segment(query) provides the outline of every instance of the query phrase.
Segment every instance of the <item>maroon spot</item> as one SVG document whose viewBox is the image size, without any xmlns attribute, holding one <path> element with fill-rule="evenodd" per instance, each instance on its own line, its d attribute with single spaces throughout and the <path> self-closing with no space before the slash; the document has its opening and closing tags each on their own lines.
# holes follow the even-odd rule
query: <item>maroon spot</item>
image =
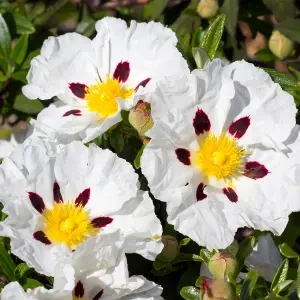
<svg viewBox="0 0 300 300">
<path fill-rule="evenodd" d="M 248 116 L 239 119 L 231 123 L 231 124 L 228 130 L 231 135 L 238 139 L 239 139 L 245 134 L 247 130 L 250 125 L 250 117 Z"/>
<path fill-rule="evenodd" d="M 249 161 L 251 162 L 247 162 L 245 166 L 244 175 L 255 180 L 258 179 L 265 177 L 269 172 L 265 166 L 255 161 Z"/>
<path fill-rule="evenodd" d="M 35 239 L 40 242 L 46 245 L 50 245 L 51 243 L 51 242 L 43 231 L 38 231 L 33 234 L 34 239 Z"/>
<path fill-rule="evenodd" d="M 141 86 L 145 87 L 149 82 L 151 79 L 152 78 L 147 78 L 145 79 L 138 84 L 135 89 L 136 92 L 140 86 Z"/>
<path fill-rule="evenodd" d="M 58 183 L 55 180 L 53 187 L 53 197 L 55 202 L 58 203 L 63 202 L 63 199 L 60 191 L 60 187 Z"/>
<path fill-rule="evenodd" d="M 86 89 L 87 86 L 85 84 L 77 83 L 71 83 L 70 82 L 69 87 L 74 95 L 78 97 L 83 99 L 85 97 Z"/>
<path fill-rule="evenodd" d="M 33 207 L 40 213 L 42 213 L 45 208 L 45 205 L 43 199 L 37 194 L 33 192 L 28 192 L 29 198 Z"/>
<path fill-rule="evenodd" d="M 206 131 L 209 131 L 211 127 L 210 121 L 207 115 L 202 109 L 200 110 L 198 109 L 193 120 L 193 124 L 195 131 L 196 135 L 198 135 L 202 134 Z"/>
<path fill-rule="evenodd" d="M 128 78 L 130 73 L 130 69 L 129 62 L 123 62 L 121 61 L 117 66 L 114 72 L 113 77 L 113 78 L 118 80 L 120 82 L 126 82 Z"/>
<path fill-rule="evenodd" d="M 204 190 L 206 186 L 204 183 L 200 183 L 197 188 L 196 193 L 196 197 L 197 201 L 203 200 L 203 199 L 207 198 L 207 196 L 204 192 Z"/>
<path fill-rule="evenodd" d="M 78 109 L 72 109 L 74 110 L 70 110 L 65 113 L 64 113 L 63 117 L 71 115 L 77 116 L 81 116 L 81 111 Z"/>
<path fill-rule="evenodd" d="M 230 201 L 236 203 L 238 201 L 238 197 L 235 191 L 230 187 L 226 188 L 223 188 L 223 192 L 227 197 Z"/>
<path fill-rule="evenodd" d="M 84 294 L 84 288 L 82 282 L 79 280 L 76 285 L 74 289 L 74 293 L 75 297 L 79 298 L 83 298 Z"/>
<path fill-rule="evenodd" d="M 190 165 L 191 163 L 190 158 L 190 154 L 189 150 L 183 148 L 179 148 L 175 150 L 175 152 L 179 161 L 185 165 Z"/>
<path fill-rule="evenodd" d="M 100 299 L 103 294 L 104 290 L 102 289 L 99 293 L 94 296 L 92 300 L 96 300 Z"/>
<path fill-rule="evenodd" d="M 78 196 L 75 201 L 76 206 L 77 206 L 81 205 L 82 207 L 86 207 L 85 206 L 89 200 L 90 196 L 90 188 L 88 188 L 86 189 L 78 195 Z"/>
<path fill-rule="evenodd" d="M 109 217 L 97 217 L 99 218 L 94 218 L 91 222 L 92 225 L 97 228 L 101 228 L 106 226 L 111 223 L 112 223 L 113 219 Z"/>
</svg>

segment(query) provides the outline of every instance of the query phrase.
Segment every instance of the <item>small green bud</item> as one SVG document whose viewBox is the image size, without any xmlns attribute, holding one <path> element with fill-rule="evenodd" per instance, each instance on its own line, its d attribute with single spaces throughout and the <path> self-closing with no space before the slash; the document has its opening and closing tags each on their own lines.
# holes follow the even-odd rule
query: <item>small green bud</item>
<svg viewBox="0 0 300 300">
<path fill-rule="evenodd" d="M 233 288 L 230 283 L 227 282 L 223 280 L 216 280 L 204 279 L 201 284 L 201 289 L 203 293 L 203 295 L 202 300 L 235 300 L 236 298 Z"/>
<path fill-rule="evenodd" d="M 198 5 L 197 8 L 197 12 L 200 16 L 202 18 L 206 19 L 214 17 L 217 13 L 219 8 L 218 0 L 201 0 Z"/>
<path fill-rule="evenodd" d="M 212 256 L 208 264 L 208 267 L 212 275 L 217 279 L 235 279 L 238 274 L 238 267 L 239 267 L 237 259 L 231 254 L 229 253 L 224 253 L 218 252 Z"/>
<path fill-rule="evenodd" d="M 159 254 L 158 259 L 161 261 L 165 262 L 169 262 L 173 261 L 176 257 L 177 255 L 178 243 L 177 239 L 173 236 L 167 235 L 163 235 L 162 237 L 162 241 L 164 245 L 164 247 L 161 253 Z"/>
<path fill-rule="evenodd" d="M 281 60 L 291 55 L 292 51 L 293 51 L 294 43 L 281 33 L 279 31 L 275 30 L 274 30 L 269 40 L 269 47 L 271 51 L 275 56 Z"/>
<path fill-rule="evenodd" d="M 153 121 L 151 115 L 151 111 L 149 103 L 141 100 L 142 101 L 139 101 L 135 108 L 130 111 L 129 114 L 129 121 L 132 126 L 137 130 L 141 137 L 144 137 L 145 132 L 146 132 L 153 127 Z"/>
</svg>

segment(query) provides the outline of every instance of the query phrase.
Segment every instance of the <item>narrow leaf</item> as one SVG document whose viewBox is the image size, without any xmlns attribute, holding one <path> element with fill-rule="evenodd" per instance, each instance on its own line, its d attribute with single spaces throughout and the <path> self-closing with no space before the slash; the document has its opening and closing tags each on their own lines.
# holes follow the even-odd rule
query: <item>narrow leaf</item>
<svg viewBox="0 0 300 300">
<path fill-rule="evenodd" d="M 23 283 L 23 288 L 26 292 L 27 289 L 33 289 L 38 287 L 42 287 L 44 285 L 38 281 L 34 279 L 28 278 L 26 278 L 24 285 Z"/>
<path fill-rule="evenodd" d="M 15 274 L 16 278 L 21 279 L 25 277 L 27 275 L 32 271 L 34 270 L 28 266 L 24 263 L 20 263 L 15 269 L 14 272 L 14 276 Z"/>
<path fill-rule="evenodd" d="M 250 300 L 251 298 L 251 296 L 259 275 L 257 270 L 253 270 L 249 271 L 243 283 L 240 295 L 240 300 Z"/>
<path fill-rule="evenodd" d="M 140 160 L 144 150 L 146 146 L 147 145 L 143 145 L 141 149 L 139 151 L 134 161 L 134 165 L 136 169 L 139 169 L 140 167 Z"/>
<path fill-rule="evenodd" d="M 205 49 L 201 48 L 192 48 L 192 52 L 195 62 L 197 66 L 197 68 L 202 69 L 210 62 L 210 59 Z"/>
<path fill-rule="evenodd" d="M 200 290 L 195 287 L 191 286 L 186 286 L 188 287 L 183 287 L 180 292 L 180 294 L 184 299 L 189 300 L 197 300 L 201 299 L 200 296 Z"/>
<path fill-rule="evenodd" d="M 297 295 L 300 300 L 300 265 L 299 263 L 297 270 L 296 286 Z"/>
<path fill-rule="evenodd" d="M 41 102 L 40 100 L 30 100 L 23 95 L 21 94 L 20 94 L 16 96 L 13 108 L 19 111 L 29 114 L 36 114 L 40 112 L 43 108 L 44 107 Z"/>
<path fill-rule="evenodd" d="M 205 249 L 201 249 L 200 252 L 200 256 L 202 260 L 203 260 L 206 265 L 207 265 L 212 256 L 211 252 L 209 250 Z"/>
<path fill-rule="evenodd" d="M 16 267 L 15 264 L 10 256 L 7 251 L 5 247 L 1 244 L 0 245 L 0 265 L 3 272 L 11 281 L 15 281 L 16 279 L 14 275 L 14 271 Z"/>
<path fill-rule="evenodd" d="M 220 14 L 215 20 L 208 29 L 204 37 L 203 41 L 201 45 L 201 48 L 205 49 L 208 55 L 211 59 L 213 59 L 215 55 L 219 45 L 221 39 L 223 34 L 226 17 L 224 14 Z"/>
<path fill-rule="evenodd" d="M 256 243 L 256 240 L 254 236 L 251 236 L 247 238 L 241 243 L 240 243 L 238 252 L 236 256 L 237 259 L 239 263 L 239 266 L 243 266 L 245 260 L 252 251 Z"/>
<path fill-rule="evenodd" d="M 282 243 L 284 244 L 280 244 L 279 247 L 278 247 L 282 255 L 288 258 L 295 258 L 299 259 L 300 257 L 300 255 L 297 253 L 292 249 L 291 248 L 287 243 Z"/>
<path fill-rule="evenodd" d="M 4 56 L 5 58 L 9 58 L 11 49 L 11 38 L 9 30 L 7 25 L 1 13 L 0 14 L 0 55 Z"/>
<path fill-rule="evenodd" d="M 35 28 L 31 22 L 30 20 L 29 20 L 23 15 L 18 12 L 15 12 L 13 15 L 16 24 L 16 28 L 17 34 L 23 35 L 21 34 L 31 34 L 35 32 Z"/>
<path fill-rule="evenodd" d="M 28 36 L 26 33 L 19 38 L 14 47 L 11 54 L 12 60 L 18 64 L 21 64 L 23 61 L 26 55 L 28 46 Z"/>
<path fill-rule="evenodd" d="M 263 68 L 263 70 L 269 74 L 275 82 L 281 85 L 290 87 L 295 88 L 300 88 L 297 84 L 297 83 L 292 77 L 288 75 L 274 70 L 269 68 Z"/>
<path fill-rule="evenodd" d="M 278 269 L 273 279 L 271 286 L 271 289 L 274 293 L 276 290 L 277 286 L 285 281 L 286 279 L 289 267 L 289 260 L 287 259 L 285 259 L 281 264 Z"/>
<path fill-rule="evenodd" d="M 276 290 L 275 294 L 278 295 L 278 294 L 286 289 L 291 286 L 291 283 L 292 285 L 294 281 L 292 280 L 287 280 L 279 284 L 278 285 L 276 289 Z"/>
</svg>

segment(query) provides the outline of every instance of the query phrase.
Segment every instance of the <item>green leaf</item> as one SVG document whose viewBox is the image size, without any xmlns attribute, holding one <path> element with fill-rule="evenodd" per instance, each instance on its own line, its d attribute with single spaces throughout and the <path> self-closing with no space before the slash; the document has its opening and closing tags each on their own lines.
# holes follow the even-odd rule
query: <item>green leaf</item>
<svg viewBox="0 0 300 300">
<path fill-rule="evenodd" d="M 290 75 L 276 71 L 272 69 L 268 68 L 261 68 L 270 75 L 274 81 L 282 86 L 286 87 L 299 88 L 299 87 L 297 84 L 296 80 L 293 79 Z"/>
<path fill-rule="evenodd" d="M 224 252 L 229 253 L 230 253 L 234 256 L 236 256 L 239 250 L 239 242 L 238 244 L 237 240 L 234 240 L 225 250 Z"/>
<path fill-rule="evenodd" d="M 11 281 L 15 281 L 16 279 L 14 275 L 14 271 L 16 267 L 14 262 L 8 253 L 5 247 L 1 244 L 0 245 L 0 265 L 3 272 Z"/>
<path fill-rule="evenodd" d="M 204 263 L 207 265 L 212 256 L 211 252 L 208 250 L 204 248 L 200 250 L 200 256 Z"/>
<path fill-rule="evenodd" d="M 172 264 L 169 262 L 165 262 L 158 259 L 156 259 L 153 264 L 154 269 L 156 270 L 160 270 L 165 268 L 172 267 Z"/>
<path fill-rule="evenodd" d="M 92 18 L 89 16 L 85 16 L 80 23 L 79 22 L 76 28 L 76 32 L 86 36 L 89 37 L 95 32 L 95 25 L 96 21 Z"/>
<path fill-rule="evenodd" d="M 183 287 L 180 292 L 180 294 L 184 299 L 189 300 L 197 300 L 201 299 L 201 294 L 200 290 L 195 287 L 191 286 L 186 286 L 188 287 Z"/>
<path fill-rule="evenodd" d="M 188 238 L 185 238 L 181 240 L 178 246 L 178 252 L 179 252 L 182 246 L 186 246 L 190 241 L 192 239 Z"/>
<path fill-rule="evenodd" d="M 11 38 L 9 30 L 7 25 L 1 13 L 0 15 L 0 56 L 5 56 L 3 57 L 8 58 L 10 57 L 11 47 Z"/>
<path fill-rule="evenodd" d="M 19 279 L 21 279 L 28 275 L 32 270 L 33 272 L 33 269 L 28 266 L 24 263 L 21 263 L 15 268 L 14 273 L 15 277 Z"/>
<path fill-rule="evenodd" d="M 117 128 L 110 132 L 110 143 L 112 147 L 116 150 L 117 153 L 122 152 L 122 151 L 124 147 L 125 141 L 124 142 L 124 137 L 118 126 Z"/>
<path fill-rule="evenodd" d="M 289 18 L 275 25 L 275 28 L 278 30 L 288 38 L 298 43 L 300 43 L 300 19 L 295 19 Z"/>
<path fill-rule="evenodd" d="M 247 256 L 252 252 L 254 247 L 256 243 L 256 238 L 253 236 L 247 237 L 244 241 L 239 244 L 239 249 L 237 254 L 236 257 L 239 263 L 239 267 L 240 265 L 242 267 Z"/>
<path fill-rule="evenodd" d="M 196 287 L 200 287 L 203 280 L 204 279 L 208 278 L 204 276 L 199 276 L 196 281 L 195 284 Z"/>
<path fill-rule="evenodd" d="M 273 13 L 277 21 L 281 21 L 289 17 L 293 18 L 294 17 L 296 12 L 295 7 L 293 1 L 289 0 L 263 0 L 263 2 Z"/>
<path fill-rule="evenodd" d="M 168 0 L 152 0 L 151 2 L 145 5 L 144 6 L 143 11 L 143 15 L 146 20 L 157 20 L 161 15 L 166 7 L 168 3 Z"/>
<path fill-rule="evenodd" d="M 26 278 L 25 282 L 22 287 L 26 291 L 28 289 L 33 289 L 39 287 L 43 287 L 43 284 L 38 281 L 34 279 L 28 278 Z"/>
<path fill-rule="evenodd" d="M 226 17 L 224 14 L 220 14 L 214 21 L 210 26 L 207 31 L 202 42 L 201 47 L 201 48 L 205 49 L 208 55 L 211 59 L 213 59 L 215 55 L 219 45 L 221 39 L 223 34 Z"/>
<path fill-rule="evenodd" d="M 134 161 L 134 165 L 136 169 L 139 169 L 140 167 L 140 160 L 144 150 L 146 146 L 145 144 L 144 144 L 139 151 Z"/>
<path fill-rule="evenodd" d="M 24 94 L 20 94 L 16 96 L 15 101 L 13 107 L 14 109 L 24 113 L 31 114 L 36 114 L 40 112 L 43 108 L 43 106 L 40 100 L 30 100 L 23 95 Z"/>
<path fill-rule="evenodd" d="M 243 283 L 240 295 L 240 300 L 250 300 L 251 298 L 251 296 L 259 275 L 257 270 L 253 270 L 249 271 Z"/>
<path fill-rule="evenodd" d="M 23 15 L 18 12 L 15 12 L 13 15 L 16 25 L 16 32 L 21 35 L 24 34 L 31 34 L 35 32 L 35 28 L 31 21 L 29 20 Z"/>
<path fill-rule="evenodd" d="M 11 57 L 13 61 L 17 63 L 17 64 L 21 64 L 23 61 L 26 55 L 28 46 L 28 36 L 29 35 L 25 34 L 18 39 L 12 51 Z"/>
<path fill-rule="evenodd" d="M 220 10 L 226 15 L 225 27 L 228 32 L 232 44 L 234 49 L 236 50 L 237 49 L 236 38 L 235 39 L 236 33 L 236 28 L 238 19 L 239 5 L 239 1 L 237 0 L 225 0 L 223 5 Z"/>
<path fill-rule="evenodd" d="M 210 62 L 210 59 L 205 49 L 199 48 L 192 48 L 192 54 L 194 58 L 195 62 L 197 66 L 197 68 L 202 69 Z"/>
<path fill-rule="evenodd" d="M 14 72 L 11 76 L 11 78 L 15 80 L 20 81 L 26 84 L 27 82 L 27 78 L 26 80 L 27 74 L 28 72 L 24 70 L 22 70 L 20 71 Z"/>
<path fill-rule="evenodd" d="M 295 258 L 299 259 L 300 257 L 300 255 L 293 250 L 287 243 L 282 243 L 284 244 L 280 244 L 278 247 L 282 255 L 288 258 Z"/>
<path fill-rule="evenodd" d="M 289 260 L 286 258 L 281 264 L 278 269 L 274 277 L 272 282 L 270 290 L 271 289 L 274 293 L 276 290 L 277 286 L 286 280 L 287 275 L 289 267 Z"/>
<path fill-rule="evenodd" d="M 262 61 L 264 62 L 268 62 L 273 61 L 276 59 L 275 55 L 271 52 L 269 48 L 265 48 L 260 50 L 255 53 L 256 58 L 257 58 Z"/>
<path fill-rule="evenodd" d="M 202 27 L 199 27 L 195 32 L 192 38 L 192 43 L 191 41 L 192 47 L 200 47 L 201 44 L 204 36 L 206 32 L 207 31 L 204 31 Z"/>
<path fill-rule="evenodd" d="M 40 48 L 39 48 L 35 50 L 30 52 L 26 58 L 22 65 L 22 69 L 29 69 L 30 67 L 31 60 L 36 56 L 40 54 Z"/>
<path fill-rule="evenodd" d="M 300 299 L 300 265 L 299 263 L 297 270 L 297 275 L 295 283 L 296 283 L 296 289 L 298 298 Z"/>
<path fill-rule="evenodd" d="M 286 289 L 291 286 L 291 283 L 292 285 L 294 281 L 292 280 L 287 280 L 279 284 L 278 285 L 276 288 L 275 294 L 278 295 L 278 294 Z"/>
</svg>

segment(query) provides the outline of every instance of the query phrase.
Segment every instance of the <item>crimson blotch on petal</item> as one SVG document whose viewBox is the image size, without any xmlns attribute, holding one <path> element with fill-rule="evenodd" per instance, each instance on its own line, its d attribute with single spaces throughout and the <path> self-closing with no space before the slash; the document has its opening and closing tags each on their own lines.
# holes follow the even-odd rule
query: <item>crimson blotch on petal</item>
<svg viewBox="0 0 300 300">
<path fill-rule="evenodd" d="M 85 84 L 77 83 L 70 83 L 69 86 L 70 89 L 74 95 L 80 98 L 84 99 L 85 95 L 85 90 L 87 86 Z"/>
<path fill-rule="evenodd" d="M 78 196 L 75 201 L 76 206 L 82 205 L 80 206 L 84 207 L 85 207 L 85 206 L 89 200 L 90 198 L 90 188 L 88 188 L 86 189 L 78 195 Z"/>
<path fill-rule="evenodd" d="M 74 293 L 75 297 L 79 298 L 83 298 L 84 294 L 84 288 L 82 282 L 79 280 L 76 285 L 74 289 Z"/>
<path fill-rule="evenodd" d="M 53 198 L 56 203 L 64 202 L 63 201 L 63 199 L 60 191 L 60 187 L 58 183 L 55 180 L 53 187 Z"/>
<path fill-rule="evenodd" d="M 244 175 L 255 180 L 258 179 L 265 177 L 269 172 L 265 166 L 255 161 L 248 161 L 245 166 Z"/>
<path fill-rule="evenodd" d="M 182 148 L 179 148 L 175 150 L 175 152 L 179 161 L 185 165 L 189 165 L 191 164 L 190 157 L 190 151 L 186 149 Z"/>
<path fill-rule="evenodd" d="M 196 135 L 199 135 L 209 131 L 211 127 L 211 124 L 209 119 L 207 115 L 202 109 L 198 109 L 193 120 L 193 124 L 195 131 Z"/>
<path fill-rule="evenodd" d="M 111 223 L 112 223 L 113 219 L 109 217 L 97 217 L 99 218 L 94 218 L 91 222 L 92 225 L 97 228 L 101 228 L 106 226 Z"/>
<path fill-rule="evenodd" d="M 40 213 L 43 213 L 43 211 L 45 208 L 45 204 L 42 198 L 37 194 L 33 192 L 28 192 L 29 198 L 33 207 Z"/>
<path fill-rule="evenodd" d="M 137 91 L 140 86 L 144 87 L 148 84 L 151 79 L 152 78 L 146 78 L 146 79 L 142 81 L 136 86 L 135 91 Z"/>
<path fill-rule="evenodd" d="M 114 72 L 113 77 L 113 78 L 118 80 L 120 82 L 126 82 L 129 76 L 130 72 L 130 66 L 128 61 L 124 62 L 120 62 L 117 66 Z"/>
<path fill-rule="evenodd" d="M 103 289 L 93 297 L 93 300 L 98 300 L 102 297 L 104 290 Z"/>
<path fill-rule="evenodd" d="M 247 130 L 250 125 L 250 117 L 246 116 L 248 117 L 243 117 L 231 123 L 231 124 L 228 130 L 231 135 L 238 139 L 239 139 L 245 134 Z"/>
<path fill-rule="evenodd" d="M 233 188 L 229 187 L 225 188 L 223 188 L 223 192 L 227 197 L 230 201 L 236 203 L 238 200 L 238 196 L 234 190 Z"/>
<path fill-rule="evenodd" d="M 46 245 L 50 245 L 51 243 L 51 242 L 43 231 L 39 230 L 41 231 L 36 231 L 33 235 L 34 238 L 38 241 Z"/>
<path fill-rule="evenodd" d="M 204 190 L 206 186 L 204 183 L 200 183 L 197 188 L 196 193 L 196 197 L 197 201 L 200 201 L 206 198 L 207 198 L 207 196 L 204 192 Z"/>
</svg>

